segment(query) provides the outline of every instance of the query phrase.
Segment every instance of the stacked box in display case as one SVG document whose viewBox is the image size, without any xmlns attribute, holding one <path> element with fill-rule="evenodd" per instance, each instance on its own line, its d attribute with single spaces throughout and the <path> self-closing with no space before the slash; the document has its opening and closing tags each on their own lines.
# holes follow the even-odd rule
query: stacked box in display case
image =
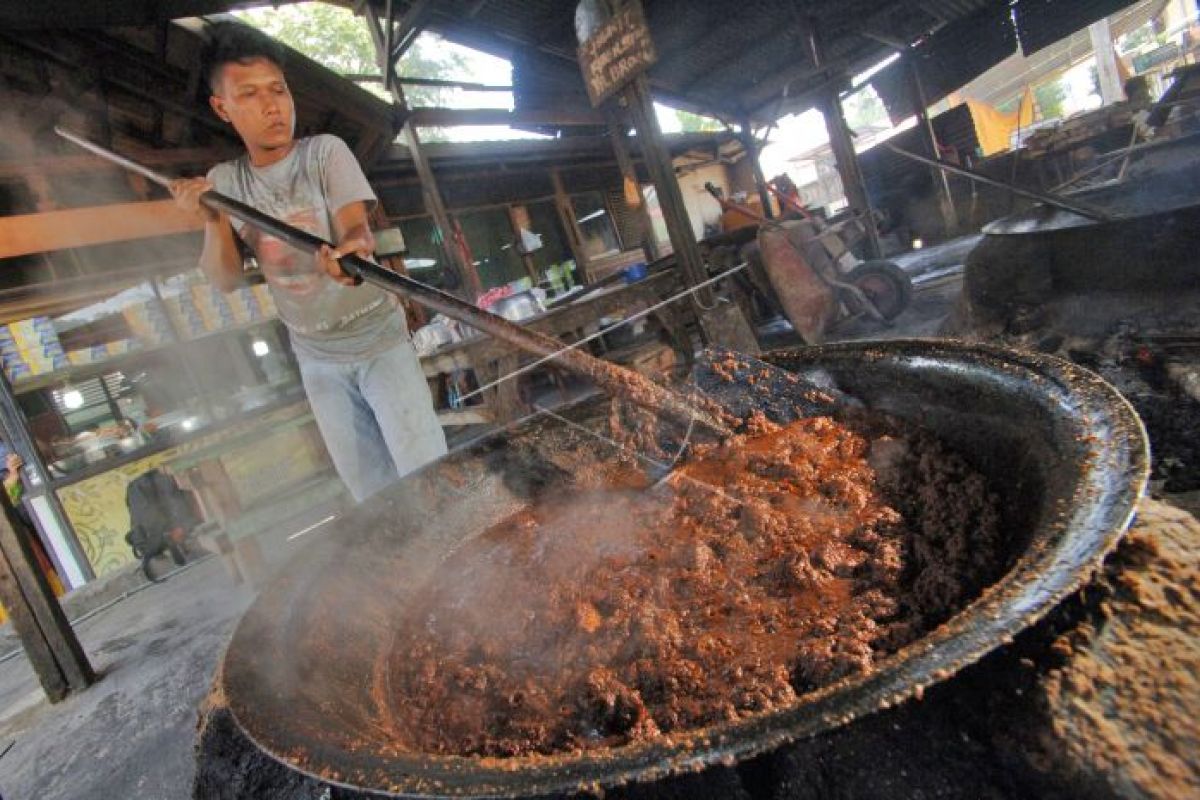
<svg viewBox="0 0 1200 800">
<path fill-rule="evenodd" d="M 277 308 L 270 290 L 267 284 L 263 283 L 252 286 L 252 292 L 257 301 L 264 318 L 273 318 L 278 316 Z"/>
<path fill-rule="evenodd" d="M 274 304 L 265 286 L 243 287 L 225 295 L 206 282 L 196 282 L 177 294 L 167 296 L 164 300 L 167 314 L 182 338 L 191 339 L 218 332 L 234 326 L 242 326 L 276 317 Z"/>
<path fill-rule="evenodd" d="M 129 339 L 123 339 L 95 345 L 85 348 L 68 351 L 66 355 L 69 366 L 83 366 L 103 362 L 111 358 L 129 353 L 138 349 L 138 343 Z"/>
<path fill-rule="evenodd" d="M 183 292 L 177 295 L 167 297 L 164 301 L 168 315 L 182 338 L 188 339 L 202 336 L 206 332 L 203 320 L 189 292 Z"/>
<path fill-rule="evenodd" d="M 225 298 L 233 316 L 235 323 L 239 325 L 244 325 L 264 319 L 264 315 L 256 297 L 250 287 L 243 287 L 226 295 Z"/>
<path fill-rule="evenodd" d="M 37 317 L 12 323 L 0 327 L 0 360 L 9 379 L 14 382 L 31 376 L 45 374 L 66 367 L 69 363 L 52 322 L 49 317 Z"/>
<path fill-rule="evenodd" d="M 144 346 L 156 346 L 168 343 L 172 340 L 172 331 L 170 322 L 157 300 L 148 300 L 130 304 L 121 310 L 131 332 Z"/>
<path fill-rule="evenodd" d="M 191 299 L 202 322 L 205 332 L 210 333 L 222 330 L 235 324 L 233 312 L 222 293 L 217 289 L 207 282 L 193 284 L 190 288 Z"/>
</svg>

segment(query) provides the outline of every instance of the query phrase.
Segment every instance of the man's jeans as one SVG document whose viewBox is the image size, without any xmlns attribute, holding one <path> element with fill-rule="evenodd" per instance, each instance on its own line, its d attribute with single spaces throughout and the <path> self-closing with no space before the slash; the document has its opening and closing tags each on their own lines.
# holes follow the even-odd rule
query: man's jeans
<svg viewBox="0 0 1200 800">
<path fill-rule="evenodd" d="M 346 363 L 319 361 L 297 353 L 303 383 L 318 426 L 338 473 L 356 500 L 361 501 L 447 452 L 445 437 L 433 407 L 431 395 L 417 357 L 410 343 L 405 342 L 371 359 Z"/>
</svg>

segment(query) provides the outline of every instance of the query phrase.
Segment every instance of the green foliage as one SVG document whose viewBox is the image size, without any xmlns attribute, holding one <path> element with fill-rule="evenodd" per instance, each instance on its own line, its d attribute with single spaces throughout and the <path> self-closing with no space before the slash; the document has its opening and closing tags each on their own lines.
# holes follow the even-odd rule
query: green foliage
<svg viewBox="0 0 1200 800">
<path fill-rule="evenodd" d="M 724 130 L 725 126 L 718 120 L 714 118 L 677 109 L 673 109 L 682 131 L 687 133 L 698 132 L 712 132 Z"/>
<path fill-rule="evenodd" d="M 1053 81 L 1034 88 L 1034 95 L 1037 105 L 1041 112 L 1043 119 L 1054 119 L 1061 118 L 1064 113 L 1063 105 L 1067 95 L 1067 91 L 1060 81 Z"/>
<path fill-rule="evenodd" d="M 1151 45 L 1156 46 L 1160 43 L 1158 35 L 1156 34 L 1152 23 L 1147 23 L 1125 36 L 1123 43 L 1123 50 L 1126 52 L 1132 51 L 1146 45 Z"/>
<path fill-rule="evenodd" d="M 851 130 L 857 131 L 868 129 L 891 128 L 890 118 L 882 101 L 872 86 L 868 84 L 861 89 L 845 98 L 843 105 L 846 121 Z"/>
<path fill-rule="evenodd" d="M 1023 91 L 1022 94 L 1016 96 L 995 106 L 998 112 L 1008 114 L 1016 112 L 1021 101 L 1024 95 Z"/>
<path fill-rule="evenodd" d="M 322 2 L 307 2 L 273 8 L 254 9 L 236 12 L 237 17 L 339 74 L 355 75 L 380 73 L 366 22 L 347 9 Z M 397 65 L 397 74 L 412 77 L 452 79 L 461 74 L 467 65 L 461 55 L 443 46 L 443 39 L 429 34 L 422 34 Z M 454 90 L 426 87 L 406 86 L 405 93 L 411 106 L 446 106 Z M 364 87 L 389 100 L 379 83 L 366 83 Z"/>
</svg>

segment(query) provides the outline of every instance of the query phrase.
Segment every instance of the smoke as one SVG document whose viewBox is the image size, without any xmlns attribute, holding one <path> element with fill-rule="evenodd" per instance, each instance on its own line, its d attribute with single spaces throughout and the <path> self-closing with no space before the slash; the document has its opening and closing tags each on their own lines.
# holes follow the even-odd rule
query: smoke
<svg viewBox="0 0 1200 800">
<path fill-rule="evenodd" d="M 140 177 L 90 155 L 55 135 L 54 126 L 61 126 L 134 157 L 149 150 L 146 141 L 175 127 L 170 113 L 112 91 L 95 70 L 73 69 L 41 54 L 39 48 L 52 44 L 35 39 L 6 48 L 0 91 L 0 216 L 11 217 L 85 209 L 103 209 L 117 204 L 164 201 L 162 210 L 136 220 L 141 235 L 129 241 L 113 241 L 116 230 L 135 221 L 102 213 L 10 220 L 7 239 L 0 247 L 0 301 L 9 306 L 8 319 L 55 313 L 84 305 L 156 274 L 184 271 L 196 267 L 202 242 L 197 231 L 171 233 L 182 229 L 165 190 Z M 157 214 L 167 235 L 155 235 Z"/>
</svg>

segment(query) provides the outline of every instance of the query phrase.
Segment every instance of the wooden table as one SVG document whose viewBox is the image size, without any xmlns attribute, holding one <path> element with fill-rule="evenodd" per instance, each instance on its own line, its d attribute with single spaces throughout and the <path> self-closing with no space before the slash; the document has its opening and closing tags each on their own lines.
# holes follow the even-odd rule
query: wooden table
<svg viewBox="0 0 1200 800">
<path fill-rule="evenodd" d="M 676 270 L 656 274 L 632 285 L 615 285 L 521 322 L 524 327 L 555 337 L 566 343 L 577 340 L 598 328 L 601 317 L 627 315 L 646 309 L 683 289 Z M 509 374 L 535 358 L 517 350 L 512 345 L 489 337 L 479 336 L 447 345 L 420 359 L 426 378 L 436 378 L 462 370 L 473 370 L 480 386 L 492 382 L 499 376 Z M 519 394 L 517 380 L 509 380 L 483 394 L 483 403 L 457 410 L 438 410 L 443 425 L 463 425 L 495 422 L 505 424 L 521 417 L 527 410 Z M 693 308 L 687 300 L 681 300 L 652 313 L 649 318 L 661 327 L 683 359 L 690 362 L 693 353 L 687 325 L 697 323 Z"/>
</svg>

